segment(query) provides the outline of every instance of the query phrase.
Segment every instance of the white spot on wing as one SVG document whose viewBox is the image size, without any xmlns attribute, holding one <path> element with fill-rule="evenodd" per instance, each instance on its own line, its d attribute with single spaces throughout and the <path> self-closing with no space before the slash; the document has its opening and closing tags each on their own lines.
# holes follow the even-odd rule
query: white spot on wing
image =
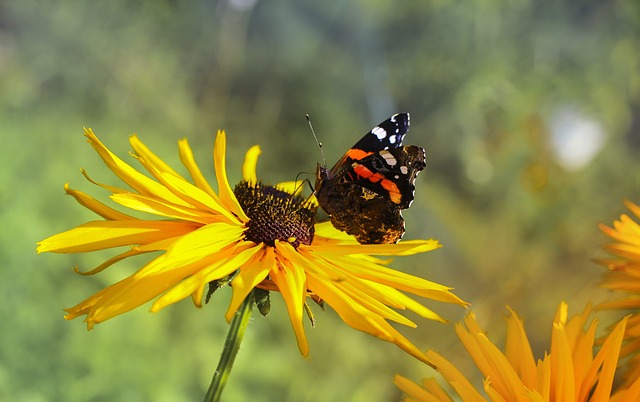
<svg viewBox="0 0 640 402">
<path fill-rule="evenodd" d="M 377 126 L 371 130 L 371 133 L 375 135 L 379 140 L 382 140 L 387 137 L 387 131 L 382 128 L 378 126 Z"/>
<path fill-rule="evenodd" d="M 409 174 L 408 173 L 408 168 L 405 166 L 400 166 L 400 170 L 403 175 Z"/>
<path fill-rule="evenodd" d="M 386 163 L 390 166 L 394 166 L 397 164 L 397 160 L 396 159 L 390 152 L 386 151 L 381 151 L 380 155 L 384 158 Z"/>
</svg>

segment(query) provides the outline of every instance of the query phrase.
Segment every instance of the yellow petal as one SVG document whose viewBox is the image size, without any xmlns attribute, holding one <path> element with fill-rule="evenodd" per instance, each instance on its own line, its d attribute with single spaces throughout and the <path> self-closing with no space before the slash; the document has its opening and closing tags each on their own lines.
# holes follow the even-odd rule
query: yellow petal
<svg viewBox="0 0 640 402">
<path fill-rule="evenodd" d="M 442 402 L 452 402 L 452 400 L 447 394 L 445 390 L 441 388 L 436 379 L 432 378 L 426 378 L 428 379 L 423 379 L 422 384 L 423 388 L 431 393 L 435 397 L 435 401 Z"/>
<path fill-rule="evenodd" d="M 537 391 L 533 391 L 526 393 L 526 396 L 530 402 L 548 402 L 548 398 L 544 397 L 536 390 Z"/>
<path fill-rule="evenodd" d="M 418 326 L 410 320 L 388 307 L 381 301 L 388 302 L 384 296 L 376 294 L 373 287 L 365 288 L 364 284 L 354 280 L 355 281 L 347 281 L 336 283 L 336 287 L 352 300 L 353 303 L 357 303 L 365 309 L 369 311 L 369 314 L 374 314 L 384 319 L 390 320 L 414 328 Z"/>
<path fill-rule="evenodd" d="M 572 353 L 575 353 L 575 347 L 579 340 L 584 337 L 584 328 L 589 317 L 591 313 L 591 305 L 592 304 L 588 303 L 582 313 L 574 316 L 570 319 L 563 323 L 563 329 L 569 343 L 572 347 Z M 592 357 L 592 354 L 588 355 Z"/>
<path fill-rule="evenodd" d="M 605 341 L 602 347 L 594 359 L 594 364 L 600 365 L 601 361 L 602 367 L 598 380 L 596 388 L 591 398 L 592 401 L 607 400 L 611 394 L 614 378 L 619 356 L 620 349 L 624 336 L 625 329 L 629 316 L 627 316 L 617 324 Z"/>
<path fill-rule="evenodd" d="M 640 225 L 627 215 L 623 214 L 620 218 L 620 221 L 617 227 L 619 231 L 627 236 L 627 241 L 631 243 L 637 244 L 640 237 Z"/>
<path fill-rule="evenodd" d="M 623 310 L 640 308 L 640 299 L 632 298 L 624 298 L 618 300 L 607 302 L 602 303 L 598 305 L 598 310 L 611 309 L 621 309 Z"/>
<path fill-rule="evenodd" d="M 240 220 L 229 212 L 217 199 L 210 196 L 204 191 L 195 186 L 190 183 L 166 174 L 161 174 L 164 181 L 169 188 L 183 200 L 193 206 L 202 210 L 213 212 L 225 217 L 231 224 L 241 224 Z"/>
<path fill-rule="evenodd" d="M 604 246 L 603 249 L 611 253 L 634 262 L 640 262 L 640 249 L 638 245 L 632 244 L 626 244 L 618 243 Z"/>
<path fill-rule="evenodd" d="M 538 361 L 536 369 L 536 389 L 544 399 L 545 401 L 549 401 L 551 397 L 551 379 L 552 373 L 551 364 L 551 360 L 548 354 L 545 353 L 544 359 Z"/>
<path fill-rule="evenodd" d="M 284 249 L 285 257 L 295 264 L 303 267 L 307 272 L 312 273 L 320 277 L 324 277 L 329 280 L 338 281 L 346 280 L 342 269 L 336 268 L 334 261 L 325 259 L 320 253 L 312 253 L 307 250 L 304 245 L 302 245 L 292 251 L 288 252 L 289 249 Z"/>
<path fill-rule="evenodd" d="M 636 217 L 640 218 L 640 206 L 639 206 L 632 202 L 628 200 L 625 200 L 624 203 L 625 206 L 633 212 Z"/>
<path fill-rule="evenodd" d="M 181 267 L 192 264 L 198 264 L 199 269 L 206 266 L 211 265 L 236 251 L 237 244 L 242 238 L 242 232 L 241 228 L 231 227 L 222 223 L 214 223 L 202 227 L 196 230 L 182 236 L 169 245 L 166 253 L 152 261 L 133 275 L 137 277 L 141 278 L 171 269 L 177 266 Z M 246 242 L 248 246 L 254 243 Z M 205 261 L 204 266 L 200 263 Z"/>
<path fill-rule="evenodd" d="M 594 365 L 594 359 L 593 355 L 594 351 L 595 336 L 598 320 L 594 319 L 586 332 L 582 329 L 581 333 L 574 342 L 572 350 L 574 373 L 576 380 L 576 387 L 578 395 L 578 400 L 586 400 L 587 396 L 592 390 L 593 385 L 597 379 L 597 370 L 591 370 Z"/>
<path fill-rule="evenodd" d="M 81 275 L 87 276 L 96 274 L 102 271 L 115 263 L 132 256 L 143 254 L 149 251 L 143 251 L 135 249 L 131 249 L 126 251 L 111 258 L 106 261 L 90 271 L 82 272 L 76 267 L 75 272 Z"/>
<path fill-rule="evenodd" d="M 407 353 L 428 364 L 430 364 L 423 353 L 389 324 L 384 318 L 361 305 L 348 296 L 343 290 L 338 287 L 336 283 L 319 278 L 312 274 L 307 274 L 308 288 L 310 289 L 329 305 L 331 306 L 346 324 L 354 328 L 395 344 Z"/>
<path fill-rule="evenodd" d="M 485 373 L 485 377 L 490 379 L 492 388 L 496 390 L 506 401 L 516 401 L 529 402 L 525 396 L 527 389 L 522 382 L 518 375 L 504 355 L 484 334 L 476 334 L 477 339 L 485 358 L 490 366 L 490 369 Z"/>
<path fill-rule="evenodd" d="M 386 319 L 389 319 L 415 328 L 415 324 L 406 318 L 387 307 L 387 305 L 398 308 L 406 308 L 405 304 L 398 302 L 398 298 L 404 301 L 408 299 L 394 289 L 368 281 L 360 279 L 332 264 L 332 260 L 325 260 L 321 258 L 317 258 L 311 253 L 300 254 L 295 250 L 289 251 L 285 248 L 281 252 L 285 258 L 304 269 L 309 274 L 313 274 L 325 280 L 334 282 L 336 287 L 356 303 Z"/>
<path fill-rule="evenodd" d="M 339 240 L 353 244 L 359 244 L 355 238 L 355 237 L 350 235 L 345 232 L 336 229 L 330 221 L 318 223 L 315 226 L 315 230 L 314 245 L 321 240 L 332 239 Z"/>
<path fill-rule="evenodd" d="M 182 200 L 189 208 L 193 209 L 193 213 L 199 213 L 205 215 L 221 215 L 221 217 L 205 217 L 204 222 L 220 221 L 223 216 L 230 224 L 240 224 L 239 220 L 221 204 L 218 197 L 213 197 L 201 189 L 185 180 L 180 175 L 175 175 L 170 172 L 165 172 L 158 170 L 155 166 L 146 164 L 143 160 L 141 160 L 145 165 L 148 171 L 150 171 L 159 182 Z"/>
<path fill-rule="evenodd" d="M 523 384 L 530 389 L 535 389 L 536 383 L 536 366 L 532 351 L 522 321 L 513 310 L 507 307 L 511 315 L 507 320 L 507 335 L 505 351 L 505 355 L 512 366 L 518 374 Z"/>
<path fill-rule="evenodd" d="M 153 174 L 154 171 L 157 171 L 170 174 L 184 180 L 184 178 L 161 159 L 148 149 L 144 143 L 134 134 L 129 139 L 132 147 L 145 167 L 150 167 L 149 172 Z"/>
<path fill-rule="evenodd" d="M 370 262 L 366 259 L 360 258 L 362 256 L 346 256 L 346 257 L 331 255 L 325 257 L 324 252 L 318 251 L 314 253 L 306 247 L 301 246 L 297 249 L 301 255 L 306 256 L 311 254 L 315 256 L 314 261 L 321 257 L 326 260 L 361 279 L 365 279 L 418 295 L 440 301 L 462 305 L 466 305 L 466 303 L 450 292 L 451 288 L 411 275 L 407 274 Z"/>
<path fill-rule="evenodd" d="M 121 205 L 131 209 L 156 215 L 185 221 L 189 221 L 201 224 L 207 224 L 213 222 L 215 218 L 212 215 L 199 212 L 193 208 L 189 208 L 166 202 L 161 199 L 144 195 L 132 193 L 126 194 L 116 194 L 109 196 L 113 201 Z"/>
<path fill-rule="evenodd" d="M 238 240 L 226 224 L 212 224 L 183 236 L 170 247 L 166 253 L 151 261 L 131 276 L 101 291 L 72 308 L 67 309 L 68 313 L 64 318 L 71 319 L 87 313 L 86 321 L 89 328 L 96 324 L 133 309 L 165 292 L 169 289 L 181 283 L 184 279 L 192 276 L 208 266 L 215 264 L 234 253 L 234 249 L 226 246 Z M 229 235 L 221 237 L 216 236 L 225 233 Z"/>
<path fill-rule="evenodd" d="M 248 150 L 246 154 L 242 169 L 243 175 L 243 179 L 248 182 L 255 185 L 258 181 L 256 171 L 257 162 L 258 158 L 261 153 L 260 147 L 256 145 Z"/>
<path fill-rule="evenodd" d="M 306 276 L 304 270 L 296 265 L 289 263 L 289 261 L 276 255 L 276 262 L 270 272 L 270 277 L 279 289 L 286 303 L 290 318 L 297 340 L 299 349 L 302 355 L 307 357 L 309 353 L 309 348 L 304 329 L 302 319 L 307 286 Z M 288 248 L 294 249 L 290 244 L 280 242 L 276 240 L 276 251 Z"/>
<path fill-rule="evenodd" d="M 249 218 L 245 214 L 237 200 L 231 188 L 227 178 L 226 169 L 226 136 L 224 131 L 218 131 L 214 145 L 214 162 L 217 181 L 219 189 L 218 193 L 221 201 L 225 208 L 234 214 L 243 222 L 248 222 Z"/>
<path fill-rule="evenodd" d="M 328 245 L 317 246 L 313 245 L 307 246 L 310 250 L 318 250 L 325 254 L 352 255 L 362 254 L 371 255 L 382 255 L 403 256 L 416 254 L 434 250 L 441 247 L 437 240 L 409 240 L 394 244 L 377 244 L 355 245 L 348 244 Z"/>
<path fill-rule="evenodd" d="M 491 343 L 491 342 L 479 327 L 475 318 L 474 314 L 470 313 L 464 319 L 467 329 L 461 324 L 457 324 L 455 328 L 457 333 L 465 348 L 477 366 L 486 378 L 490 379 L 491 387 L 496 390 L 498 394 L 510 401 L 525 401 L 523 394 L 526 390 L 515 371 L 507 359 L 497 347 Z"/>
<path fill-rule="evenodd" d="M 615 230 L 612 237 L 613 238 L 623 243 L 638 244 L 640 237 L 640 225 L 631 218 L 626 214 L 622 214 L 618 221 L 614 221 L 614 228 Z"/>
<path fill-rule="evenodd" d="M 562 301 L 559 305 L 553 320 L 554 323 L 565 324 L 566 324 L 568 315 L 568 306 L 566 302 Z"/>
<path fill-rule="evenodd" d="M 241 267 L 239 273 L 232 279 L 232 298 L 225 316 L 229 323 L 241 304 L 252 290 L 262 281 L 266 278 L 270 271 L 275 268 L 275 255 L 272 247 L 264 247 L 263 254 L 257 255 L 252 262 L 248 263 Z"/>
<path fill-rule="evenodd" d="M 299 195 L 302 191 L 304 187 L 305 182 L 297 181 L 289 181 L 285 182 L 282 182 L 275 185 L 276 188 L 280 190 L 288 193 L 294 195 Z"/>
<path fill-rule="evenodd" d="M 179 153 L 182 162 L 189 172 L 196 186 L 205 192 L 210 196 L 215 199 L 218 204 L 221 203 L 217 195 L 204 177 L 199 167 L 196 162 L 192 151 L 186 138 L 179 141 Z"/>
<path fill-rule="evenodd" d="M 123 213 L 111 208 L 80 191 L 71 189 L 67 183 L 64 187 L 67 194 L 73 196 L 78 203 L 94 212 L 100 216 L 108 220 L 128 220 L 135 219 L 131 216 Z"/>
<path fill-rule="evenodd" d="M 132 248 L 141 252 L 161 251 L 165 251 L 174 243 L 182 237 L 182 235 L 175 237 L 169 237 L 165 239 L 162 239 L 156 242 L 153 242 L 142 245 L 131 245 Z"/>
<path fill-rule="evenodd" d="M 143 194 L 156 196 L 178 204 L 185 205 L 182 201 L 165 187 L 159 183 L 142 174 L 123 161 L 106 148 L 97 138 L 91 129 L 85 129 L 85 135 L 90 143 L 94 148 L 107 166 L 121 179 L 135 190 Z"/>
<path fill-rule="evenodd" d="M 437 390 L 429 390 L 422 387 L 406 378 L 396 374 L 393 380 L 396 386 L 406 394 L 409 396 L 410 400 L 414 400 L 424 402 L 436 402 L 443 401 L 447 402 L 452 401 L 441 388 Z M 438 394 L 434 396 L 434 391 Z M 403 401 L 407 401 L 406 397 Z M 437 385 L 434 380 L 435 386 Z"/>
<path fill-rule="evenodd" d="M 150 311 L 155 312 L 190 295 L 203 286 L 212 281 L 225 277 L 238 269 L 263 249 L 262 245 L 253 245 L 246 241 L 243 246 L 233 250 L 223 251 L 213 256 L 205 257 L 208 262 L 206 265 L 201 265 L 199 269 L 190 276 L 174 286 L 156 301 Z"/>
<path fill-rule="evenodd" d="M 426 352 L 426 356 L 434 365 L 443 377 L 455 390 L 458 395 L 466 402 L 486 402 L 486 399 L 481 396 L 475 388 L 458 369 L 447 360 L 436 352 L 430 350 Z"/>
<path fill-rule="evenodd" d="M 404 308 L 408 309 L 418 314 L 424 318 L 441 322 L 446 323 L 447 321 L 433 311 L 407 296 L 393 288 L 388 286 L 376 284 L 374 283 L 369 285 L 375 288 L 380 287 L 384 287 L 384 293 L 396 303 L 400 304 L 404 310 Z"/>
<path fill-rule="evenodd" d="M 173 266 L 161 272 L 157 272 L 153 275 L 141 277 L 133 275 L 102 290 L 74 307 L 67 309 L 66 319 L 72 319 L 85 314 L 87 315 L 85 320 L 90 330 L 94 325 L 136 308 L 163 293 L 174 284 L 179 282 L 199 268 L 196 264 L 181 266 Z"/>
<path fill-rule="evenodd" d="M 485 391 L 489 398 L 492 402 L 509 402 L 511 401 L 506 399 L 492 386 L 490 377 L 483 380 L 483 386 Z M 531 401 L 526 401 L 529 402 Z"/>
<path fill-rule="evenodd" d="M 86 252 L 115 247 L 155 242 L 166 238 L 179 236 L 194 231 L 197 227 L 194 223 L 158 221 L 127 220 L 129 221 L 91 221 L 64 232 L 52 236 L 38 243 L 37 253 L 45 252 L 68 253 Z"/>
<path fill-rule="evenodd" d="M 623 241 L 624 237 L 620 237 L 616 230 L 605 225 L 601 223 L 599 224 L 598 225 L 599 229 L 607 236 L 615 240 Z"/>
<path fill-rule="evenodd" d="M 635 402 L 640 400 L 640 376 L 636 376 L 632 377 L 632 380 L 628 388 L 620 387 L 612 397 L 609 402 Z"/>
<path fill-rule="evenodd" d="M 556 321 L 553 325 L 550 358 L 552 377 L 551 389 L 553 393 L 554 400 L 559 401 L 571 401 L 576 400 L 576 394 L 574 374 L 572 360 L 571 349 L 568 340 L 564 331 L 563 324 Z"/>
<path fill-rule="evenodd" d="M 125 193 L 131 193 L 131 190 L 127 190 L 119 187 L 112 186 L 97 182 L 90 177 L 85 169 L 80 169 L 80 170 L 82 174 L 85 178 L 88 181 L 93 184 L 101 187 L 108 191 L 109 191 L 114 194 Z"/>
</svg>

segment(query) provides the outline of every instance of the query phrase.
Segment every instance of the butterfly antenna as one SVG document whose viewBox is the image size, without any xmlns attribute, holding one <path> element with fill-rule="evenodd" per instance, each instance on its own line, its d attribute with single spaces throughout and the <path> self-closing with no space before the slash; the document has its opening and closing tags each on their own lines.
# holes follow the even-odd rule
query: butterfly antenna
<svg viewBox="0 0 640 402">
<path fill-rule="evenodd" d="M 299 180 L 300 176 L 304 174 L 313 174 L 309 172 L 301 172 L 297 174 L 295 181 L 296 185 L 295 189 L 295 193 L 297 193 L 299 188 L 303 187 L 306 183 L 310 186 L 312 191 L 313 191 L 313 187 L 310 180 L 307 178 L 301 181 Z M 300 181 L 299 185 L 298 183 Z"/>
<path fill-rule="evenodd" d="M 312 123 L 311 123 L 309 114 L 306 114 L 306 118 L 314 138 L 319 148 L 322 158 L 323 162 L 323 166 L 326 166 L 326 160 L 323 151 L 322 143 L 318 141 L 318 139 L 313 128 Z"/>
</svg>

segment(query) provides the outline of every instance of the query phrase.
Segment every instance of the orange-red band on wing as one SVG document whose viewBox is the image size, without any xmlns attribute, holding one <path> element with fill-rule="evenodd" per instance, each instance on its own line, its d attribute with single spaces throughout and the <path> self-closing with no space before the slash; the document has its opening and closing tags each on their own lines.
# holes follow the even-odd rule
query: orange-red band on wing
<svg viewBox="0 0 640 402">
<path fill-rule="evenodd" d="M 352 159 L 358 161 L 372 154 L 373 154 L 373 152 L 369 152 L 362 150 L 353 148 L 348 150 L 346 154 L 344 156 Z"/>
<path fill-rule="evenodd" d="M 386 189 L 389 193 L 390 198 L 393 203 L 400 204 L 401 202 L 401 194 L 398 188 L 394 182 L 390 180 L 384 179 L 381 182 L 382 187 Z"/>
<path fill-rule="evenodd" d="M 374 173 L 366 167 L 362 165 L 354 165 L 354 171 L 358 176 L 362 178 L 367 179 L 374 183 L 379 182 L 384 189 L 388 191 L 391 201 L 399 205 L 401 201 L 401 194 L 396 184 L 392 181 L 384 178 L 382 174 L 378 173 Z"/>
</svg>

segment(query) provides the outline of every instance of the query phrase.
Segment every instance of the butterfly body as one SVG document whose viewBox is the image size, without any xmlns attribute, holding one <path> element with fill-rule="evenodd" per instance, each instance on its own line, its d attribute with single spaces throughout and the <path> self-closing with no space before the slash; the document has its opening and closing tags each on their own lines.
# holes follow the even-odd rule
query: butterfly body
<svg viewBox="0 0 640 402">
<path fill-rule="evenodd" d="M 345 154 L 331 169 L 318 165 L 314 192 L 319 204 L 330 217 L 332 223 L 336 228 L 354 236 L 361 244 L 394 243 L 400 240 L 405 230 L 401 210 L 409 207 L 414 199 L 416 175 L 426 167 L 424 149 L 418 146 L 402 146 L 402 141 L 409 128 L 409 115 L 405 113 L 398 113 L 376 126 L 351 148 Z"/>
</svg>

